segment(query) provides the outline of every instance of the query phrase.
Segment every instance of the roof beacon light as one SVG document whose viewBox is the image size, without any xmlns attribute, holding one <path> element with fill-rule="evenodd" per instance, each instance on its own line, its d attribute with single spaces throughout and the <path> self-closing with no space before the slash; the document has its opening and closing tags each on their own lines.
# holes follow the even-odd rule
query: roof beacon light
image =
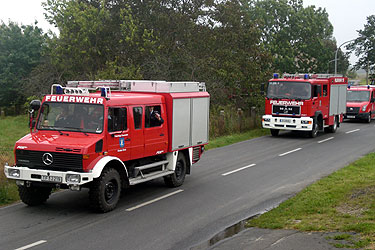
<svg viewBox="0 0 375 250">
<path fill-rule="evenodd" d="M 304 78 L 305 80 L 309 79 L 309 74 L 304 74 Z"/>
<path fill-rule="evenodd" d="M 107 98 L 108 98 L 108 92 L 107 88 L 101 88 L 101 96 Z"/>
<path fill-rule="evenodd" d="M 370 89 L 370 85 L 369 86 L 368 84 L 367 89 Z"/>
<path fill-rule="evenodd" d="M 278 79 L 279 78 L 279 74 L 278 73 L 274 73 L 273 75 L 274 79 Z"/>
<path fill-rule="evenodd" d="M 56 86 L 56 94 L 63 94 L 63 88 L 60 86 Z"/>
</svg>

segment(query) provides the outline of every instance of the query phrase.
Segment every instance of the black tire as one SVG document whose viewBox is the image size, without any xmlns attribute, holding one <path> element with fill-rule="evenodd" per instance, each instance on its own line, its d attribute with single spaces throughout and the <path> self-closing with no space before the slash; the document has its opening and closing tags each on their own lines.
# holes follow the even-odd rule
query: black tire
<svg viewBox="0 0 375 250">
<path fill-rule="evenodd" d="M 327 130 L 331 133 L 335 133 L 336 132 L 338 127 L 339 121 L 335 115 L 334 120 L 334 124 L 330 126 L 329 125 L 329 130 Z"/>
<path fill-rule="evenodd" d="M 314 118 L 313 123 L 313 125 L 312 130 L 307 133 L 309 133 L 309 137 L 313 138 L 317 137 L 318 131 L 317 119 L 316 121 Z"/>
<path fill-rule="evenodd" d="M 279 135 L 279 131 L 281 130 L 278 129 L 270 129 L 271 133 L 271 135 L 276 137 L 277 136 Z"/>
<path fill-rule="evenodd" d="M 119 200 L 121 193 L 121 181 L 120 174 L 114 168 L 109 168 L 104 170 L 99 178 L 94 179 L 90 187 L 89 195 L 90 205 L 95 211 L 104 213 L 113 210 L 116 206 Z"/>
<path fill-rule="evenodd" d="M 368 123 L 371 123 L 371 114 L 370 112 L 366 118 L 366 122 Z"/>
<path fill-rule="evenodd" d="M 52 189 L 53 188 L 43 187 L 36 187 L 32 186 L 28 187 L 24 186 L 18 186 L 19 195 L 21 200 L 26 204 L 30 206 L 35 206 L 40 205 L 47 201 L 51 193 Z"/>
<path fill-rule="evenodd" d="M 175 171 L 174 173 L 168 176 L 164 177 L 164 181 L 167 186 L 170 187 L 177 187 L 182 185 L 185 179 L 187 167 L 187 164 L 185 156 L 182 152 L 179 152 L 178 154 Z"/>
</svg>

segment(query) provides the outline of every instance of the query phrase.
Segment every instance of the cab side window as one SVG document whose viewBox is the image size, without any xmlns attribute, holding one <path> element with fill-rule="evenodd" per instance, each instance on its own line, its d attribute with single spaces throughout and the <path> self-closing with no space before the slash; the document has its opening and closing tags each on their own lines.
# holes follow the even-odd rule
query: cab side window
<svg viewBox="0 0 375 250">
<path fill-rule="evenodd" d="M 125 108 L 109 108 L 108 111 L 108 132 L 122 131 L 127 130 L 127 109 Z"/>
<path fill-rule="evenodd" d="M 159 105 L 155 105 L 153 106 L 146 106 L 145 111 L 145 128 L 157 127 L 161 126 L 164 122 L 164 121 L 161 115 L 161 106 Z"/>
<path fill-rule="evenodd" d="M 142 122 L 143 108 L 141 107 L 134 107 L 133 110 L 134 121 L 134 125 L 135 129 L 141 129 L 142 127 Z"/>
<path fill-rule="evenodd" d="M 313 97 L 317 97 L 321 95 L 321 85 L 313 85 Z"/>
<path fill-rule="evenodd" d="M 328 95 L 327 90 L 328 92 L 328 88 L 326 84 L 324 84 L 323 87 L 323 96 L 327 96 Z"/>
</svg>

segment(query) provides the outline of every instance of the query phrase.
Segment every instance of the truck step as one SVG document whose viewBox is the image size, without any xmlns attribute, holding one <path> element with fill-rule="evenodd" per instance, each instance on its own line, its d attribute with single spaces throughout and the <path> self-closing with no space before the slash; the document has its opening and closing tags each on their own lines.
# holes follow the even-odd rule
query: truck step
<svg viewBox="0 0 375 250">
<path fill-rule="evenodd" d="M 140 172 L 142 176 L 143 175 L 142 172 L 144 170 L 156 167 L 162 166 L 163 166 L 163 168 L 162 170 L 164 170 L 164 166 L 163 165 L 169 164 L 168 163 L 168 161 L 166 160 L 162 161 L 160 161 L 145 165 L 137 167 L 134 168 L 134 174 L 133 176 L 134 178 L 138 176 L 138 175 Z"/>
<path fill-rule="evenodd" d="M 135 178 L 131 178 L 129 179 L 129 183 L 130 185 L 134 185 L 158 178 L 169 175 L 174 173 L 174 171 L 168 170 L 163 170 L 161 171 L 153 172 L 148 174 L 142 175 L 144 176 L 139 176 Z"/>
</svg>

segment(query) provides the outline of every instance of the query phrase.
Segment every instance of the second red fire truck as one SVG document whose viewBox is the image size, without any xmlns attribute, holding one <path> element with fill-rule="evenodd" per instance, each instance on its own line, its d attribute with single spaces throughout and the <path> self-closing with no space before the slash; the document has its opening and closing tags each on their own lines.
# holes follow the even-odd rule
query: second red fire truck
<svg viewBox="0 0 375 250">
<path fill-rule="evenodd" d="M 114 209 L 118 203 L 122 188 L 162 177 L 168 186 L 175 187 L 182 185 L 186 174 L 190 174 L 192 165 L 199 160 L 208 141 L 209 132 L 209 95 L 206 91 L 204 83 L 192 82 L 137 81 L 76 81 L 68 82 L 67 86 L 53 85 L 50 94 L 45 96 L 42 102 L 34 100 L 31 104 L 31 133 L 16 142 L 15 149 L 15 166 L 6 165 L 4 170 L 7 177 L 16 180 L 21 200 L 28 205 L 39 205 L 47 200 L 53 188 L 59 187 L 74 190 L 89 188 L 89 199 L 92 207 L 97 211 L 106 212 Z M 40 114 L 35 118 L 38 110 Z"/>
<path fill-rule="evenodd" d="M 370 123 L 373 118 L 375 118 L 375 85 L 367 85 L 365 86 L 348 86 L 347 95 L 347 108 L 345 118 L 350 119 L 356 119 L 363 120 Z"/>
<path fill-rule="evenodd" d="M 268 83 L 265 105 L 265 114 L 262 118 L 262 127 L 270 129 L 273 136 L 277 136 L 280 130 L 305 131 L 311 137 L 317 137 L 318 131 L 325 130 L 334 133 L 343 119 L 343 116 L 346 110 L 346 100 L 348 79 L 345 77 L 323 74 L 284 74 L 280 79 L 278 74 L 274 74 L 274 77 Z"/>
</svg>

